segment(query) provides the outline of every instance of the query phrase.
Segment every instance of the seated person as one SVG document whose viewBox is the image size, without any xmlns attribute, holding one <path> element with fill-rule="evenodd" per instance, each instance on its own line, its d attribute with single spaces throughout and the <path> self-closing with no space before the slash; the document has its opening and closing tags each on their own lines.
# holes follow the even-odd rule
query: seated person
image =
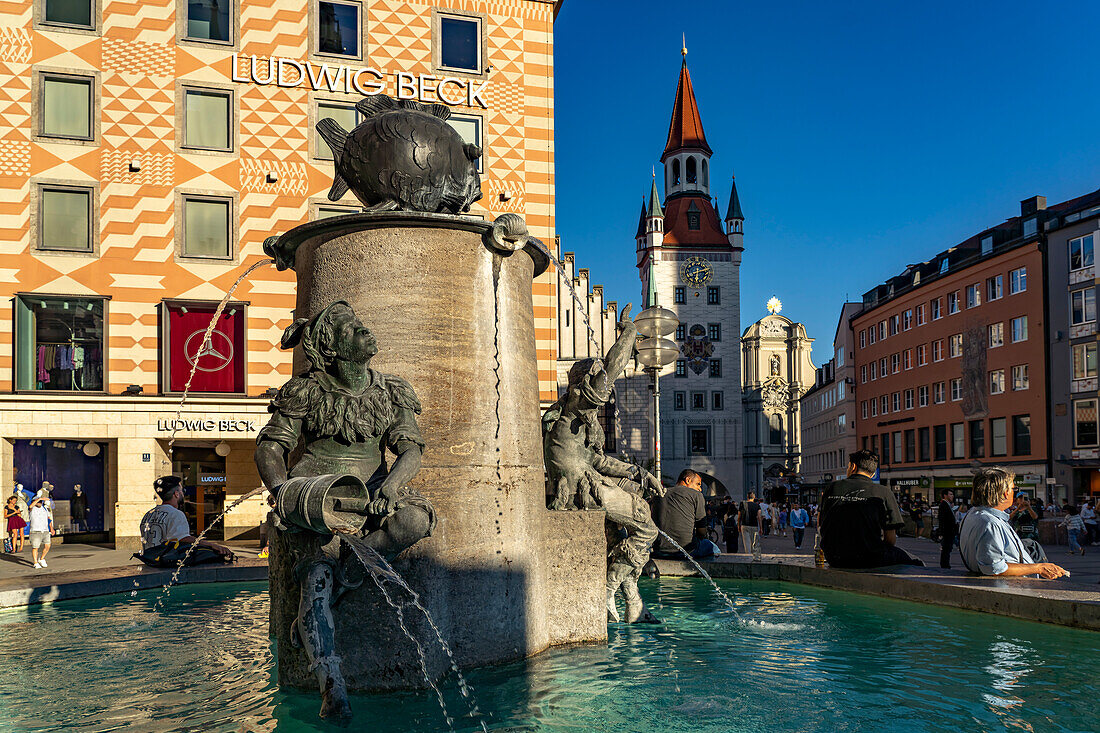
<svg viewBox="0 0 1100 733">
<path fill-rule="evenodd" d="M 825 491 L 820 502 L 819 519 L 820 545 L 830 566 L 837 568 L 861 569 L 903 564 L 923 566 L 923 562 L 895 546 L 898 529 L 904 527 L 904 518 L 892 492 L 872 479 L 879 466 L 879 457 L 875 452 L 865 449 L 850 454 L 846 478 L 835 481 Z"/>
<path fill-rule="evenodd" d="M 178 508 L 185 498 L 181 478 L 171 475 L 158 478 L 154 483 L 154 489 L 163 502 L 145 514 L 141 522 L 142 549 L 147 550 L 173 541 L 183 545 L 195 543 L 197 539 L 191 534 L 186 515 Z M 202 539 L 198 545 L 212 550 L 220 556 L 232 556 L 231 552 L 228 548 Z"/>
<path fill-rule="evenodd" d="M 1044 579 L 1054 579 L 1068 574 L 1063 568 L 1051 563 L 1035 563 L 1021 539 L 1011 527 L 1007 510 L 1014 505 L 1014 473 L 1001 468 L 991 467 L 979 470 L 974 477 L 972 499 L 973 508 L 965 515 L 959 528 L 960 550 L 964 563 L 971 572 L 986 575 L 1012 577 L 1037 574 Z"/>
<path fill-rule="evenodd" d="M 706 538 L 706 508 L 702 490 L 702 480 L 700 474 L 685 468 L 678 477 L 677 484 L 669 488 L 666 494 L 655 501 L 654 518 L 658 527 L 697 559 L 711 557 L 721 553 L 717 545 Z M 662 558 L 682 558 L 682 553 L 663 536 L 658 536 L 652 556 Z"/>
</svg>

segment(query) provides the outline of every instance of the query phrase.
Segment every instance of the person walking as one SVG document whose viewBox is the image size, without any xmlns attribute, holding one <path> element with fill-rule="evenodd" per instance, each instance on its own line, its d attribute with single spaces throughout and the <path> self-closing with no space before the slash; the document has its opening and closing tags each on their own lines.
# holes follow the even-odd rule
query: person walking
<svg viewBox="0 0 1100 733">
<path fill-rule="evenodd" d="M 770 535 L 772 527 L 772 507 L 766 499 L 759 502 L 759 506 L 761 518 L 762 537 L 766 537 Z"/>
<path fill-rule="evenodd" d="M 940 559 L 940 567 L 944 569 L 950 569 L 950 558 L 957 534 L 957 524 L 953 506 L 954 492 L 949 489 L 943 492 L 938 509 L 938 518 L 941 548 Z"/>
<path fill-rule="evenodd" d="M 42 489 L 30 505 L 29 536 L 34 564 L 34 569 L 47 568 L 46 556 L 51 546 L 51 537 L 54 533 L 52 513 L 49 503 L 48 490 Z"/>
<path fill-rule="evenodd" d="M 806 526 L 809 522 L 809 515 L 806 509 L 800 507 L 799 503 L 796 501 L 792 503 L 790 512 L 788 517 L 793 536 L 795 549 L 800 549 L 803 541 Z"/>
<path fill-rule="evenodd" d="M 1081 543 L 1085 534 L 1085 527 L 1080 515 L 1079 511 L 1076 506 L 1070 505 L 1067 509 L 1067 515 L 1062 521 L 1060 526 L 1065 526 L 1068 533 L 1069 552 L 1067 554 L 1071 555 L 1079 553 L 1083 556 L 1085 552 L 1084 548 Z"/>
<path fill-rule="evenodd" d="M 739 519 L 743 535 L 743 543 L 747 552 L 751 552 L 754 562 L 762 560 L 761 537 L 763 533 L 763 516 L 760 505 L 755 500 L 755 494 L 750 491 L 746 500 L 741 503 L 739 510 Z"/>
<path fill-rule="evenodd" d="M 788 511 L 784 505 L 779 506 L 777 521 L 778 523 L 778 528 L 777 533 L 783 537 L 787 536 Z"/>
<path fill-rule="evenodd" d="M 1086 536 L 1083 544 L 1093 546 L 1100 544 L 1100 527 L 1098 527 L 1097 515 L 1093 501 L 1087 501 L 1079 512 L 1086 531 Z"/>
<path fill-rule="evenodd" d="M 23 531 L 27 524 L 23 517 L 19 506 L 17 497 L 13 495 L 8 498 L 4 510 L 4 521 L 11 545 L 11 552 L 16 553 L 22 552 L 24 548 L 24 535 Z"/>
</svg>

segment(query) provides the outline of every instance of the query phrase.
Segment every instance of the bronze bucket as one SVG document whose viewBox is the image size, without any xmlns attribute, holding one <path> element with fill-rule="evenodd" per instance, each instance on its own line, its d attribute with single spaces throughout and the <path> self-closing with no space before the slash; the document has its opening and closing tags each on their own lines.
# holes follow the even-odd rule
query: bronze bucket
<svg viewBox="0 0 1100 733">
<path fill-rule="evenodd" d="M 361 508 L 370 500 L 369 493 L 361 480 L 353 475 L 326 474 L 317 476 L 290 478 L 279 487 L 276 497 L 276 511 L 283 521 L 295 526 L 322 534 L 330 534 L 362 531 L 368 518 L 364 513 L 349 511 L 350 507 Z"/>
</svg>

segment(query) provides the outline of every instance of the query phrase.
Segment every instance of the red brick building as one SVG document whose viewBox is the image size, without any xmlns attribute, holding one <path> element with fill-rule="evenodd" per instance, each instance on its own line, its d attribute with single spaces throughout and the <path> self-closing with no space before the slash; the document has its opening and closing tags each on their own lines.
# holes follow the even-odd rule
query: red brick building
<svg viewBox="0 0 1100 733">
<path fill-rule="evenodd" d="M 857 415 L 855 421 L 859 445 L 881 454 L 881 481 L 901 491 L 933 498 L 946 488 L 959 488 L 965 496 L 971 483 L 971 469 L 978 465 L 1003 465 L 1015 471 L 1021 491 L 1041 491 L 1048 475 L 1045 294 L 1042 233 L 1023 221 L 1035 210 L 1035 199 L 1022 202 L 1022 213 L 902 272 L 864 295 L 864 309 L 851 319 L 854 343 Z"/>
</svg>

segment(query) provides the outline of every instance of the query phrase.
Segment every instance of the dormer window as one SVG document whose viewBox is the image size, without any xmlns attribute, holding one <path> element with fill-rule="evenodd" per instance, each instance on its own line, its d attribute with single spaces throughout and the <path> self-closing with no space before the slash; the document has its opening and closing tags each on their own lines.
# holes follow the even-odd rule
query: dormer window
<svg viewBox="0 0 1100 733">
<path fill-rule="evenodd" d="M 694 202 L 692 202 L 687 212 L 688 230 L 700 230 L 700 211 Z"/>
<path fill-rule="evenodd" d="M 984 256 L 992 253 L 993 247 L 993 236 L 987 236 L 981 239 L 981 254 Z"/>
<path fill-rule="evenodd" d="M 1037 219 L 1033 217 L 1023 221 L 1023 236 L 1030 236 L 1037 233 Z"/>
<path fill-rule="evenodd" d="M 945 257 L 941 262 L 939 270 L 940 274 L 946 273 L 949 267 L 949 259 Z"/>
</svg>

